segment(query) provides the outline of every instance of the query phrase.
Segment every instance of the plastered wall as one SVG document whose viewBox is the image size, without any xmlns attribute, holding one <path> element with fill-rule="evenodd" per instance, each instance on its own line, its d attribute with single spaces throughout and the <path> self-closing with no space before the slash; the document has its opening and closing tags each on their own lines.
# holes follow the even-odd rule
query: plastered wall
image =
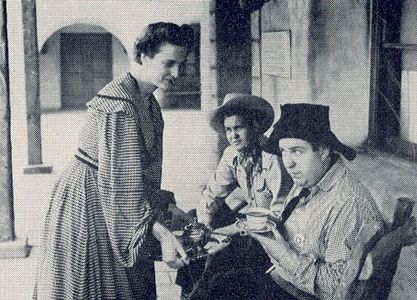
<svg viewBox="0 0 417 300">
<path fill-rule="evenodd" d="M 353 146 L 359 146 L 366 140 L 368 129 L 369 91 L 370 70 L 368 42 L 368 17 L 366 7 L 362 2 L 354 1 L 340 1 L 322 0 L 318 1 L 304 0 L 289 0 L 285 1 L 270 1 L 261 9 L 261 32 L 268 32 L 280 30 L 290 30 L 291 36 L 291 77 L 287 78 L 262 75 L 262 95 L 273 103 L 279 118 L 279 104 L 297 102 L 318 103 L 330 106 L 331 116 L 331 125 L 335 133 L 344 142 Z"/>
</svg>

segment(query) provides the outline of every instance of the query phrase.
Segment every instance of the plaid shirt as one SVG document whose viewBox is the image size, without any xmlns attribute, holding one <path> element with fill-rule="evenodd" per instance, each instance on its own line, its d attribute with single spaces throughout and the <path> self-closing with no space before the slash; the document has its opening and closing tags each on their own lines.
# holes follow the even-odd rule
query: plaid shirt
<svg viewBox="0 0 417 300">
<path fill-rule="evenodd" d="M 350 255 L 356 237 L 362 224 L 371 219 L 383 222 L 383 218 L 374 200 L 369 192 L 359 181 L 355 180 L 345 166 L 340 157 L 316 186 L 310 188 L 311 194 L 301 200 L 285 224 L 288 235 L 287 241 L 292 250 L 282 253 L 277 253 L 278 261 L 271 258 L 276 268 L 271 274 L 273 278 L 278 275 L 300 289 L 323 299 L 330 299 L 339 283 L 340 276 Z M 294 185 L 285 202 L 299 194 L 302 188 Z"/>
</svg>

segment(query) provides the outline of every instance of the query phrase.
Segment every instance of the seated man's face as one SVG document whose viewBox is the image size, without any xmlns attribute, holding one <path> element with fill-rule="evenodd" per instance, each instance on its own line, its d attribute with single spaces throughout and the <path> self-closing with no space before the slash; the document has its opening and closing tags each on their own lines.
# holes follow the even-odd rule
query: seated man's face
<svg viewBox="0 0 417 300">
<path fill-rule="evenodd" d="M 253 143 L 254 139 L 254 133 L 252 129 L 244 122 L 242 117 L 238 115 L 232 115 L 234 116 L 224 117 L 224 126 L 226 134 L 226 137 L 230 145 L 240 152 L 247 148 L 247 147 Z"/>
<path fill-rule="evenodd" d="M 284 138 L 279 140 L 279 145 L 282 155 L 283 162 L 288 172 L 292 178 L 295 184 L 307 188 L 313 186 L 321 180 L 327 170 L 327 164 L 324 162 L 326 157 L 321 148 L 314 152 L 311 144 L 303 140 L 294 138 Z"/>
</svg>

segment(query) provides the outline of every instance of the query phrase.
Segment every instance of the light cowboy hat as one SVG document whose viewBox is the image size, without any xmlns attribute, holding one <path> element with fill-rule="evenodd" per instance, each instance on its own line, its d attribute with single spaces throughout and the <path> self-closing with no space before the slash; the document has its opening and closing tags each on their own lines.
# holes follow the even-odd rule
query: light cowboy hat
<svg viewBox="0 0 417 300">
<path fill-rule="evenodd" d="M 217 108 L 211 115 L 210 120 L 210 125 L 216 132 L 220 133 L 224 133 L 224 114 L 237 113 L 242 113 L 248 111 L 253 112 L 258 121 L 259 121 L 261 134 L 263 133 L 272 126 L 274 119 L 274 111 L 272 106 L 269 102 L 264 99 L 260 97 L 248 94 L 230 93 L 225 96 L 225 97 L 222 105 Z"/>
<path fill-rule="evenodd" d="M 317 143 L 329 146 L 332 150 L 341 154 L 348 160 L 353 160 L 356 156 L 356 151 L 340 142 L 330 128 L 329 113 L 329 106 L 301 103 L 298 104 L 287 104 L 281 105 L 281 117 L 274 126 L 274 129 L 267 141 L 264 147 L 264 151 L 281 156 L 281 153 L 279 149 L 279 140 L 285 138 L 295 138 L 304 140 L 310 143 Z"/>
</svg>

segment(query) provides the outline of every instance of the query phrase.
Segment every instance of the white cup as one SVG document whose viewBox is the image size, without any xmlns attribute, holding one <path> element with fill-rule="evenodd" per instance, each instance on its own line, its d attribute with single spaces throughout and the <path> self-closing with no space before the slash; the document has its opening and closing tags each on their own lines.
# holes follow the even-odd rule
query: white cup
<svg viewBox="0 0 417 300">
<path fill-rule="evenodd" d="M 247 226 L 249 230 L 261 230 L 265 228 L 267 223 L 268 216 L 270 212 L 268 209 L 256 207 L 251 207 L 250 209 L 249 207 L 245 213 L 246 215 L 246 226 Z"/>
</svg>

